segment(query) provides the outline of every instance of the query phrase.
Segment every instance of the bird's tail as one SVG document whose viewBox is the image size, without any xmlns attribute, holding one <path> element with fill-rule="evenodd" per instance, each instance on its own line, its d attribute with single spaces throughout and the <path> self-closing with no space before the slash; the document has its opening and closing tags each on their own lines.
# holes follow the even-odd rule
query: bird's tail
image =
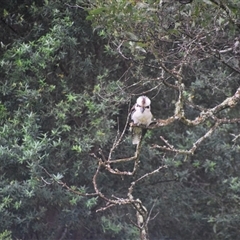
<svg viewBox="0 0 240 240">
<path fill-rule="evenodd" d="M 132 144 L 136 145 L 139 144 L 142 137 L 142 128 L 138 127 L 133 127 L 132 130 Z"/>
</svg>

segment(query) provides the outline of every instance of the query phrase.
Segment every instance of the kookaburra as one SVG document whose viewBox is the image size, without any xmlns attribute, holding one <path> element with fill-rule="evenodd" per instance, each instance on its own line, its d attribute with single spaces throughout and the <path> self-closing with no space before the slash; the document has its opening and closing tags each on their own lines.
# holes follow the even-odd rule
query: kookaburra
<svg viewBox="0 0 240 240">
<path fill-rule="evenodd" d="M 140 127 L 137 126 L 142 125 L 143 125 L 147 127 L 152 121 L 152 114 L 150 108 L 151 101 L 148 97 L 144 96 L 140 96 L 137 100 L 135 105 L 132 108 L 131 119 L 133 123 L 132 128 L 132 143 L 135 144 L 139 144 L 143 134 L 143 129 Z"/>
</svg>

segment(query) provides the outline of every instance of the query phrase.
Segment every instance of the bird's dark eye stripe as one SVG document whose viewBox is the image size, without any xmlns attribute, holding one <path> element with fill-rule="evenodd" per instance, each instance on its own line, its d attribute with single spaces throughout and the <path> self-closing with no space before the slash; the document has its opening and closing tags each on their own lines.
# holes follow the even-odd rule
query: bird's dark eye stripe
<svg viewBox="0 0 240 240">
<path fill-rule="evenodd" d="M 142 107 L 145 108 L 149 108 L 151 106 L 145 106 L 147 107 Z M 137 107 L 141 107 L 141 106 L 137 104 Z"/>
</svg>

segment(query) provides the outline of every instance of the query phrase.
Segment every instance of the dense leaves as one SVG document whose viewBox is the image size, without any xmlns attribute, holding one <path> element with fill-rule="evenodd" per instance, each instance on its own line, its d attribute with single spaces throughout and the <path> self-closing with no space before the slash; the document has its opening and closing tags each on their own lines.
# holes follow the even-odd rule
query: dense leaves
<svg viewBox="0 0 240 240">
<path fill-rule="evenodd" d="M 1 20 L 0 123 L 0 239 L 136 239 L 143 238 L 146 228 L 150 239 L 237 239 L 239 235 L 239 187 L 240 183 L 239 168 L 239 113 L 238 94 L 240 69 L 239 64 L 239 13 L 240 6 L 238 1 L 174 1 L 89 1 L 4 1 L 0 7 Z M 157 123 L 148 130 L 139 153 L 140 161 L 121 161 L 133 156 L 136 150 L 131 141 L 128 132 L 128 112 L 136 97 L 141 94 L 148 95 L 152 101 L 152 110 Z M 141 215 L 146 225 L 138 223 Z"/>
</svg>

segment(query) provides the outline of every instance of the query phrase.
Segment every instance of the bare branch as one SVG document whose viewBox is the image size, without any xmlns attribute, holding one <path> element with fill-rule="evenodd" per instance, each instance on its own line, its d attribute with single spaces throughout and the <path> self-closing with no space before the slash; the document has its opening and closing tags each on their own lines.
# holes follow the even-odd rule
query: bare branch
<svg viewBox="0 0 240 240">
<path fill-rule="evenodd" d="M 167 145 L 165 146 L 154 145 L 150 148 L 154 148 L 161 149 L 162 151 L 166 151 L 173 152 L 179 154 L 193 155 L 198 147 L 205 139 L 209 138 L 212 134 L 217 128 L 218 126 L 222 124 L 226 124 L 240 122 L 240 118 L 230 119 L 217 119 L 216 117 L 216 121 L 214 125 L 201 137 L 194 143 L 191 149 L 187 150 L 178 149 L 174 148 L 174 146 L 169 144 L 168 141 L 161 136 L 160 135 L 160 139 Z M 235 137 L 234 140 L 234 141 L 238 138 L 239 134 L 236 139 Z"/>
<path fill-rule="evenodd" d="M 230 134 L 235 137 L 234 138 L 234 139 L 231 140 L 234 142 L 236 142 L 239 137 L 240 139 L 240 134 L 236 135 L 234 134 Z"/>
<path fill-rule="evenodd" d="M 227 108 L 233 108 L 240 100 L 240 86 L 232 97 L 227 97 L 224 101 L 213 108 L 207 109 L 205 109 L 201 111 L 199 116 L 193 120 L 190 120 L 185 117 L 183 109 L 183 98 L 181 92 L 181 87 L 178 101 L 176 104 L 175 115 L 169 118 L 164 120 L 160 119 L 155 120 L 149 127 L 146 128 L 151 129 L 157 128 L 163 126 L 169 125 L 169 124 L 175 122 L 173 121 L 179 120 L 183 123 L 189 126 L 195 126 L 200 124 L 204 122 L 208 119 L 211 118 L 215 118 L 215 115 L 221 111 Z M 239 119 L 230 120 L 224 119 L 220 120 L 219 118 L 218 121 L 222 121 L 226 123 L 239 122 Z"/>
<path fill-rule="evenodd" d="M 209 137 L 220 124 L 218 121 L 213 127 L 209 129 L 209 130 L 206 134 L 201 137 L 195 142 L 190 150 L 186 150 L 178 149 L 174 148 L 172 145 L 168 144 L 168 141 L 166 140 L 161 136 L 160 137 L 164 142 L 167 146 L 167 147 L 165 146 L 153 145 L 152 148 L 156 148 L 160 149 L 164 151 L 168 151 L 180 154 L 193 155 L 197 148 L 205 139 Z"/>
<path fill-rule="evenodd" d="M 127 57 L 122 53 L 121 48 L 122 44 L 126 41 L 124 39 L 117 48 L 117 49 L 119 53 L 124 59 L 128 60 L 132 60 L 132 58 L 131 57 Z"/>
<path fill-rule="evenodd" d="M 118 128 L 118 132 L 114 142 L 111 149 L 109 153 L 108 159 L 109 161 L 112 157 L 112 155 L 114 151 L 119 145 L 122 140 L 123 137 L 126 131 L 128 124 L 128 120 L 130 116 L 130 106 L 129 104 L 129 109 L 128 111 L 129 113 L 125 122 L 125 125 L 123 130 L 120 136 L 119 135 L 119 130 Z"/>
</svg>

